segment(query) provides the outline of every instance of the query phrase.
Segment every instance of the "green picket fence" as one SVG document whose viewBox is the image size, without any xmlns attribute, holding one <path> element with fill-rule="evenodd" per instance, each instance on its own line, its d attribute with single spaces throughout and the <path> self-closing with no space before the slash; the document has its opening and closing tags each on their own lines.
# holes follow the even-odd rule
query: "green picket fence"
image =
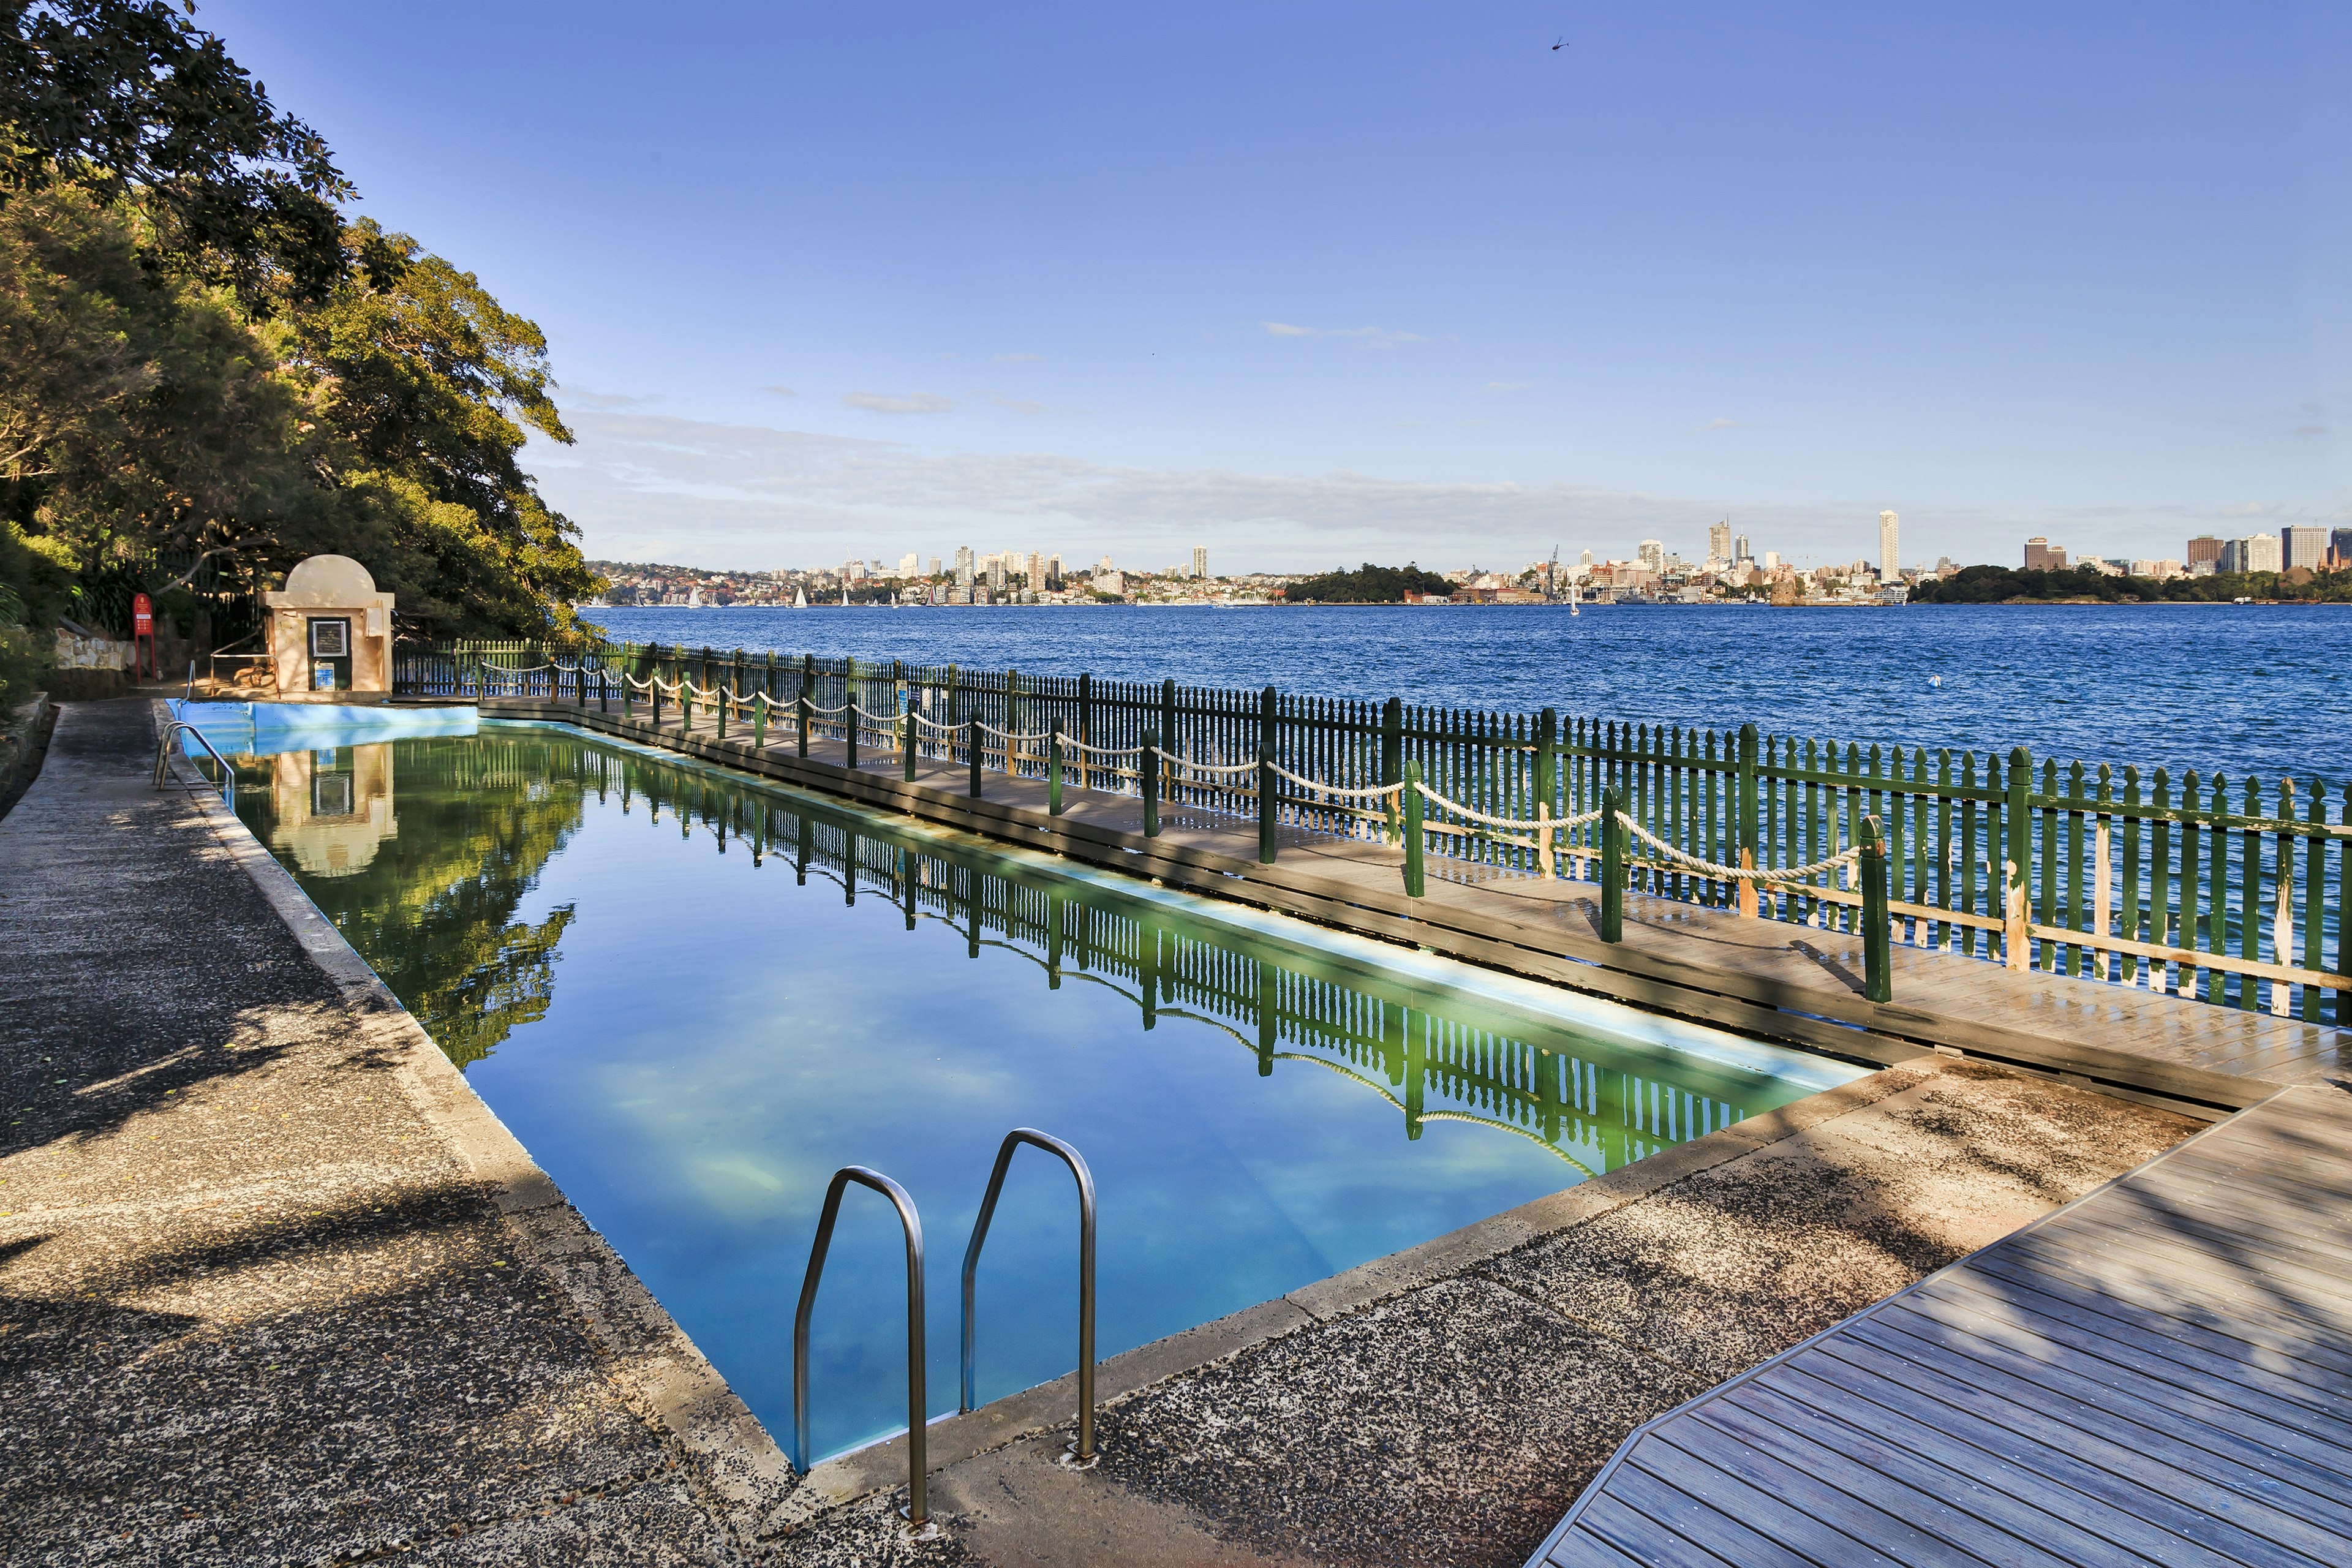
<svg viewBox="0 0 2352 1568">
<path fill-rule="evenodd" d="M 1175 758 L 1223 766 L 1265 758 L 1294 773 L 1343 789 L 1396 783 L 1411 762 L 1430 790 L 1487 816 L 1516 820 L 1581 816 L 1615 791 L 1629 817 L 1660 840 L 1721 868 L 1810 867 L 1861 841 L 1866 818 L 1884 833 L 1889 917 L 1896 942 L 2052 973 L 2098 979 L 2323 1023 L 2352 1023 L 2352 952 L 2344 931 L 2352 793 L 2319 778 L 2264 780 L 1989 753 L 1870 745 L 1738 729 L 1710 730 L 1318 697 L 800 655 L 627 644 L 597 648 L 588 664 L 535 644 L 476 642 L 404 649 L 395 660 L 395 690 L 441 696 L 499 692 L 617 703 L 621 674 L 821 707 L 865 709 L 812 721 L 812 732 L 875 753 L 902 745 L 895 714 L 908 709 L 953 731 L 916 726 L 919 756 L 969 763 L 967 720 L 1031 737 L 1051 731 L 1118 752 L 1153 741 Z M 1782 887 L 1685 868 L 1635 842 L 1627 858 L 1627 885 L 1636 892 L 1851 933 L 1859 930 L 1865 892 L 1840 872 Z M 1599 822 L 1542 836 L 1496 829 L 1433 808 L 1423 823 L 1423 852 L 1444 879 L 1540 876 L 1597 880 L 1603 849 Z M 1402 826 L 1391 807 L 1337 802 L 1286 785 L 1262 799 L 1256 772 L 1205 777 L 1171 769 L 1158 792 L 1164 813 L 1250 817 L 1309 832 L 1396 841 Z M 1141 789 L 1140 757 L 1065 752 L 1071 784 L 1130 794 Z M 1046 773 L 1045 741 L 983 742 L 982 767 L 1032 778 Z"/>
</svg>

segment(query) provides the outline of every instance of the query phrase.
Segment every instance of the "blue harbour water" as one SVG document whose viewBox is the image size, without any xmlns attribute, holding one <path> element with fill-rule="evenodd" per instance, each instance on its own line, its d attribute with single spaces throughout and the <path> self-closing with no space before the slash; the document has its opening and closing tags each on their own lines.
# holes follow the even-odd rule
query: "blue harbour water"
<svg viewBox="0 0 2352 1568">
<path fill-rule="evenodd" d="M 1107 1355 L 1194 1326 L 1858 1075 L 1863 1069 L 910 824 L 557 727 L 489 722 L 469 736 L 285 735 L 239 763 L 238 811 L 781 1440 L 791 1431 L 790 1327 L 826 1179 L 845 1163 L 877 1166 L 911 1190 L 927 1227 L 929 1409 L 956 1408 L 958 1268 L 1000 1138 L 1024 1123 L 1072 1139 L 1100 1184 L 1100 1350 Z M 811 1447 L 821 1457 L 904 1426 L 904 1270 L 894 1221 L 879 1196 L 852 1188 L 814 1321 Z M 1075 1365 L 1075 1196 L 1064 1169 L 1034 1150 L 1019 1155 L 979 1277 L 982 1400 L 1058 1376 Z M 244 715 L 221 704 L 213 717 L 230 736 Z"/>
<path fill-rule="evenodd" d="M 888 609 L 611 608 L 586 613 L 615 638 L 1017 668 L 1026 672 L 1249 688 L 1524 712 L 1551 706 L 1567 715 L 1720 730 L 1750 721 L 1771 732 L 1856 742 L 2006 752 L 2018 744 L 2060 760 L 2340 780 L 2352 706 L 2352 605 L 1924 605 L 1881 609 L 1589 606 L 1572 618 L 1565 607 L 1024 607 Z"/>
</svg>

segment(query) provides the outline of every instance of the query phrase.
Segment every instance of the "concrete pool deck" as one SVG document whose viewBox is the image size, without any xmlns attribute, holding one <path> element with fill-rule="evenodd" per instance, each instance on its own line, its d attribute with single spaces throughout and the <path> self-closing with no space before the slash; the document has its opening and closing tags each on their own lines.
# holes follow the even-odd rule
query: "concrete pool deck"
<svg viewBox="0 0 2352 1568">
<path fill-rule="evenodd" d="M 0 1426 L 13 1458 L 0 1483 L 0 1556 L 118 1562 L 342 1562 L 395 1553 L 442 1562 L 1519 1563 L 1619 1440 L 1643 1420 L 2168 1148 L 2197 1124 L 2182 1117 L 1974 1063 L 1927 1056 L 1697 1140 L 1547 1199 L 1106 1363 L 1103 1467 L 1085 1476 L 1054 1466 L 1070 1396 L 1055 1384 L 934 1428 L 934 1496 L 947 1540 L 910 1549 L 895 1541 L 893 1444 L 791 1478 L 764 1432 L 263 850 L 205 790 L 149 790 L 152 711 L 130 701 L 68 706 L 41 777 L 0 826 L 0 1061 L 11 1108 L 0 1175 Z"/>
</svg>

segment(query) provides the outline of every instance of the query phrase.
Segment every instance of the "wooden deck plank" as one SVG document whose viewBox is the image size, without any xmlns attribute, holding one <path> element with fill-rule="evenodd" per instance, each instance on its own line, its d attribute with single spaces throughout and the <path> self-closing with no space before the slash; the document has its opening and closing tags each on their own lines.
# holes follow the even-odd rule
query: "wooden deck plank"
<svg viewBox="0 0 2352 1568">
<path fill-rule="evenodd" d="M 2324 1379 L 2352 1379 L 2352 1349 L 2341 1338 L 2342 1323 L 2334 1326 L 2285 1311 L 2275 1292 L 2263 1292 L 2252 1282 L 2237 1289 L 2164 1273 L 2159 1258 L 2126 1260 L 2117 1249 L 2086 1260 L 2079 1250 L 2054 1254 L 2042 1248 L 2020 1247 L 1984 1262 L 1979 1276 L 2009 1279 L 2127 1323 L 2173 1321 L 2189 1342 L 2218 1353 L 2237 1355 L 2256 1350 L 2305 1364 Z"/>
<path fill-rule="evenodd" d="M 1650 1568 L 1733 1568 L 1731 1563 L 1666 1530 L 1612 1494 L 1599 1498 L 1596 1506 L 1579 1520 L 1579 1526 L 1607 1545 Z"/>
<path fill-rule="evenodd" d="M 1890 1499 L 1886 1509 L 1858 1500 L 1751 1445 L 1731 1439 L 1705 1423 L 1691 1423 L 1660 1435 L 1638 1455 L 1636 1461 L 1689 1495 L 1720 1499 L 1719 1510 L 1746 1531 L 1765 1534 L 1783 1558 L 1819 1563 L 1853 1563 L 1858 1568 L 1895 1568 L 1941 1543 L 1893 1511 L 1901 1500 Z M 1737 1537 L 1697 1535 L 1709 1548 L 1744 1563 L 1749 1559 L 1734 1550 Z"/>
<path fill-rule="evenodd" d="M 1860 1501 L 1877 1500 L 1903 1509 L 1905 1517 L 1920 1529 L 1965 1552 L 2004 1568 L 2062 1568 L 2070 1563 L 2132 1561 L 2108 1544 L 1958 1472 L 1933 1464 L 1919 1454 L 1846 1426 L 1758 1384 L 1697 1412 L 1696 1421 L 1750 1445 Z"/>
<path fill-rule="evenodd" d="M 2352 1562 L 2352 1232 L 2336 1184 L 2352 1179 L 2352 1096 L 2310 1087 L 2280 1096 L 1643 1427 L 1628 1439 L 1647 1453 L 1676 1452 L 1830 1524 L 1901 1516 L 1916 1533 L 1859 1531 L 1905 1563 L 1998 1559 L 2005 1539 L 2070 1562 L 2234 1563 L 2244 1568 L 2304 1568 Z M 1587 1495 L 1605 1493 L 1625 1468 L 1614 1462 Z M 1580 1498 L 1560 1528 L 1572 1531 L 1589 1501 Z"/>
<path fill-rule="evenodd" d="M 1932 1357 L 1968 1363 L 1963 1374 L 2014 1404 L 2039 1405 L 2072 1426 L 2139 1447 L 2177 1469 L 2247 1494 L 2305 1521 L 2352 1538 L 2352 1504 L 2346 1503 L 2340 1473 L 2286 1460 L 2267 1445 L 2184 1418 L 2175 1410 L 2124 1397 L 2081 1379 L 2068 1380 L 2029 1360 L 2001 1357 L 1997 1346 L 1979 1345 L 1916 1316 L 1892 1311 L 1853 1325 L 1853 1338 L 1909 1360 Z"/>
<path fill-rule="evenodd" d="M 2251 1404 L 2188 1384 L 2168 1369 L 2154 1373 L 2043 1336 L 2020 1337 L 2013 1319 L 1992 1317 L 1948 1300 L 1915 1293 L 1887 1306 L 1887 1318 L 1912 1325 L 1935 1324 L 1945 1333 L 1966 1336 L 1971 1354 L 1990 1354 L 2043 1369 L 2042 1374 L 2065 1385 L 2089 1384 L 2174 1414 L 2175 1420 L 2215 1426 L 2305 1464 L 2352 1479 L 2352 1424 L 2329 1424 L 2303 1413 L 2319 1430 L 2278 1420 Z"/>
<path fill-rule="evenodd" d="M 2047 1298 L 2024 1302 L 2017 1290 L 1988 1289 L 1973 1278 L 1940 1280 L 1929 1297 L 1969 1300 L 2035 1333 L 2116 1360 L 2152 1375 L 2198 1379 L 2211 1385 L 2217 1394 L 2243 1402 L 2276 1420 L 2329 1438 L 2352 1426 L 2342 1409 L 2332 1408 L 2325 1391 L 2315 1391 L 2311 1385 L 2272 1377 L 2228 1358 L 2216 1357 L 2168 1339 L 2137 1332 L 2133 1324 L 2100 1314 L 2076 1311 Z"/>
<path fill-rule="evenodd" d="M 1782 1363 L 1755 1384 L 1862 1432 L 1910 1448 L 1954 1473 L 1976 1475 L 2037 1513 L 2069 1521 L 2135 1563 L 2179 1561 L 2190 1544 L 2149 1521 L 2100 1506 L 2095 1500 L 2046 1476 L 2026 1463 L 1948 1428 L 1934 1402 L 1906 1399 L 1897 1391 L 1886 1401 L 1869 1396 L 1875 1391 L 1851 1384 L 1843 1368 L 1827 1367 L 1828 1377 L 1820 1376 L 1810 1361 Z"/>
<path fill-rule="evenodd" d="M 1643 1446 L 1621 1471 L 1614 1495 L 1640 1514 L 1671 1531 L 1686 1542 L 1747 1568 L 1810 1568 L 1822 1559 L 1790 1551 L 1769 1532 L 1774 1514 L 1789 1514 L 1801 1524 L 1804 1519 L 1775 1499 L 1759 1494 L 1737 1479 L 1686 1462 L 1667 1442 Z M 1871 1568 L 1899 1568 L 1885 1558 L 1877 1558 Z"/>
<path fill-rule="evenodd" d="M 1577 1529 L 1559 1536 L 1548 1546 L 1541 1562 L 1549 1568 L 1644 1568 L 1642 1560 L 1619 1550 L 1591 1531 Z"/>
<path fill-rule="evenodd" d="M 1851 1336 L 1841 1336 L 1822 1345 L 1822 1353 L 1871 1380 L 1866 1393 L 1876 1402 L 1912 1397 L 1941 1407 L 1943 1428 L 1985 1446 L 2010 1445 L 2012 1457 L 2037 1449 L 2029 1463 L 2042 1476 L 2238 1561 L 2285 1568 L 2335 1568 L 2338 1554 L 2323 1543 L 2315 1554 L 2312 1530 L 2305 1521 L 2175 1468 L 2158 1456 L 2065 1422 L 2056 1399 L 2022 1404 L 1967 1375 L 1967 1367 L 1938 1353 L 1915 1362 Z"/>
</svg>

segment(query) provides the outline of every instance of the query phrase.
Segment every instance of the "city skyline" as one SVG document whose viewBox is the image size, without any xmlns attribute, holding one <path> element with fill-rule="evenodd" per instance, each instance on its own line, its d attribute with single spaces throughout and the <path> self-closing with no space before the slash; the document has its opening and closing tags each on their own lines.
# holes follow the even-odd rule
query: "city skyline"
<svg viewBox="0 0 2352 1568">
<path fill-rule="evenodd" d="M 1698 537 L 1721 517 L 1795 560 L 1852 554 L 1853 521 L 1891 504 L 1936 553 L 2000 562 L 2035 532 L 2107 556 L 2155 538 L 2352 521 L 2342 409 L 2352 395 L 2352 107 L 2329 86 L 2352 67 L 2352 14 L 2308 4 L 2243 14 L 2093 5 L 2035 15 L 1890 13 L 1830 6 L 1774 17 L 1722 5 L 1582 17 L 1561 52 L 1553 12 L 1517 4 L 1442 15 L 1404 7 L 1010 11 L 712 6 L 647 26 L 640 12 L 417 5 L 411 27 L 291 0 L 218 0 L 201 17 L 341 150 L 367 201 L 545 327 L 574 448 L 534 443 L 525 459 L 593 553 L 776 563 L 869 553 L 873 539 L 1040 534 L 1152 559 L 1201 536 L 1223 561 L 1279 570 L 1417 554 L 1449 561 Z M 454 56 L 432 47 L 446 25 L 478 42 Z M 721 58 L 700 45 L 715 27 L 744 41 Z M 454 170 L 526 169 L 522 186 Z"/>
</svg>

